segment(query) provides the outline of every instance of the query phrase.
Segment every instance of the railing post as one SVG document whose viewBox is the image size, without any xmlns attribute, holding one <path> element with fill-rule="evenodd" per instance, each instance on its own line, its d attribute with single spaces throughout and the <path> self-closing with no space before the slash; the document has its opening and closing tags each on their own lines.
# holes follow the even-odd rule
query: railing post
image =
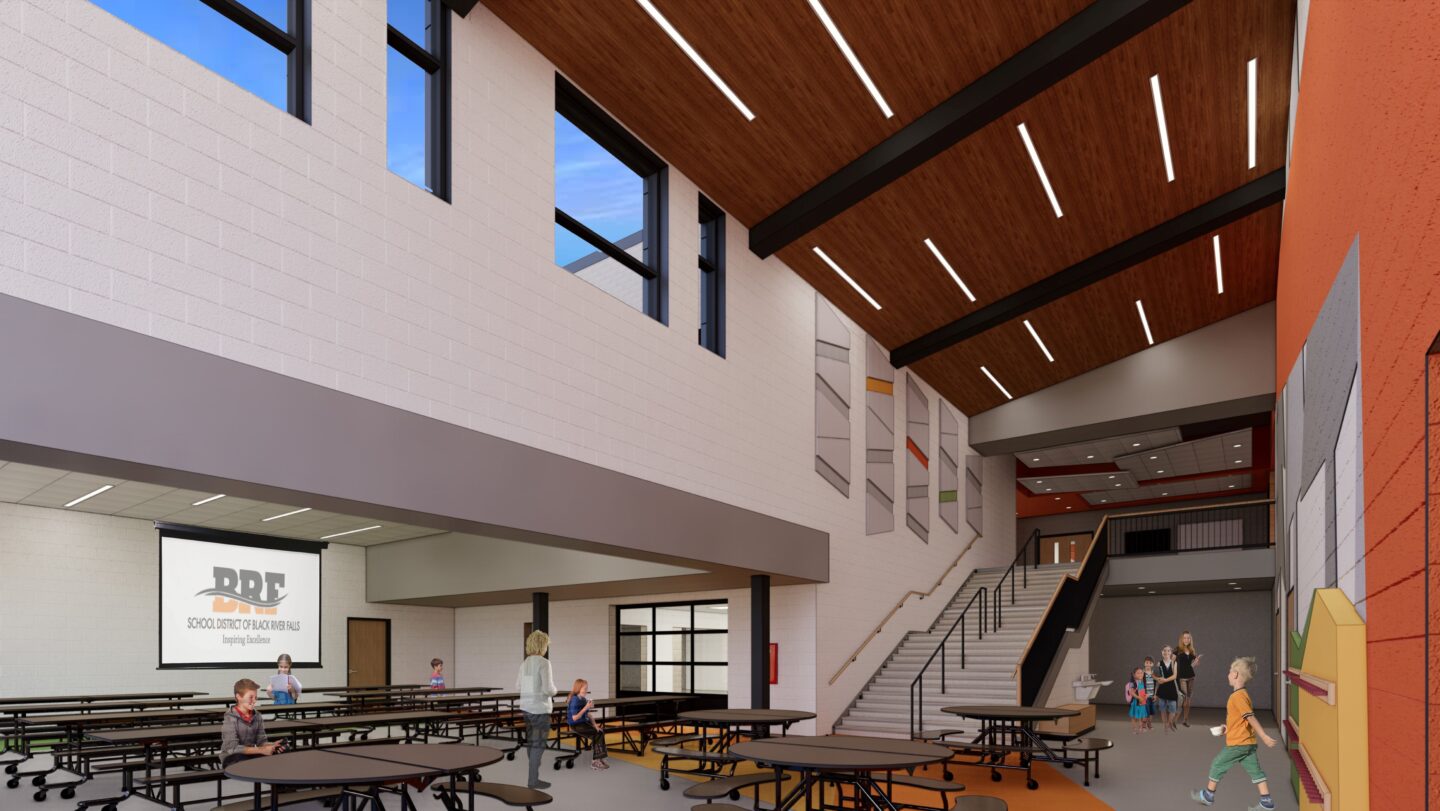
<svg viewBox="0 0 1440 811">
<path fill-rule="evenodd" d="M 940 656 L 942 664 L 941 669 L 941 677 L 940 692 L 943 694 L 946 690 L 946 681 L 947 677 L 946 668 L 946 655 L 945 648 L 946 644 L 943 640 L 940 647 Z M 963 615 L 962 618 L 962 652 L 964 643 L 963 636 Z M 922 682 L 923 680 L 923 671 L 922 673 Z"/>
<path fill-rule="evenodd" d="M 978 629 L 978 638 L 983 640 L 984 628 L 984 621 L 986 616 L 987 602 L 986 589 L 982 586 L 979 591 L 981 600 L 981 608 L 980 619 Z M 964 666 L 962 657 L 962 668 Z"/>
<path fill-rule="evenodd" d="M 961 635 L 962 657 L 962 669 L 966 667 L 965 660 L 966 648 L 965 635 L 966 629 L 965 618 L 962 614 L 961 623 Z M 942 679 L 942 691 L 943 693 L 944 683 Z"/>
</svg>

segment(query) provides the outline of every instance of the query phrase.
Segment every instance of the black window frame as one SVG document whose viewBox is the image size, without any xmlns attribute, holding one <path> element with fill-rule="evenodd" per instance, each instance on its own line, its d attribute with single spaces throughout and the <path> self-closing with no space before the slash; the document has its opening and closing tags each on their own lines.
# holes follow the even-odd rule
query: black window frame
<svg viewBox="0 0 1440 811">
<path fill-rule="evenodd" d="M 695 606 L 730 605 L 727 599 L 629 604 L 614 605 L 613 625 L 616 642 L 614 656 L 614 693 L 617 697 L 655 695 L 661 693 L 656 689 L 659 666 L 688 666 L 688 689 L 683 693 L 673 690 L 664 692 L 724 700 L 729 698 L 729 681 L 727 676 L 725 693 L 699 693 L 695 691 L 695 666 L 728 666 L 728 636 L 726 660 L 722 661 L 698 660 L 694 658 L 694 636 L 730 634 L 728 611 L 725 629 L 695 629 L 694 624 Z M 690 636 L 686 658 L 679 661 L 656 661 L 655 656 L 655 639 L 670 636 Z M 690 628 L 678 631 L 657 631 L 656 608 L 690 607 Z M 649 691 L 621 690 L 621 670 L 622 666 L 650 666 Z M 622 640 L 626 637 L 649 637 L 652 641 L 649 661 L 621 659 Z M 624 631 L 621 622 L 622 612 L 649 608 L 651 617 L 649 631 Z"/>
<path fill-rule="evenodd" d="M 282 30 L 238 0 L 199 0 L 204 4 L 287 56 L 287 112 L 311 124 L 311 15 L 310 0 L 287 0 L 287 28 Z"/>
<path fill-rule="evenodd" d="M 642 258 L 638 259 L 565 212 L 556 204 L 554 222 L 641 277 L 644 285 L 643 308 L 645 314 L 664 324 L 668 324 L 668 260 L 667 256 L 668 188 L 668 166 L 652 151 L 561 75 L 555 75 L 555 111 L 643 179 L 643 205 L 644 227 Z"/>
<path fill-rule="evenodd" d="M 700 249 L 698 260 L 700 275 L 700 325 L 698 331 L 698 344 L 723 358 L 725 354 L 725 213 L 701 193 L 699 200 Z"/>
<path fill-rule="evenodd" d="M 452 51 L 450 6 L 440 0 L 429 0 L 426 25 L 428 43 L 425 47 L 413 41 L 402 32 L 387 23 L 387 46 L 426 72 L 425 150 L 426 156 L 426 179 L 432 194 L 447 202 L 451 202 L 451 132 L 452 126 L 451 73 Z"/>
</svg>

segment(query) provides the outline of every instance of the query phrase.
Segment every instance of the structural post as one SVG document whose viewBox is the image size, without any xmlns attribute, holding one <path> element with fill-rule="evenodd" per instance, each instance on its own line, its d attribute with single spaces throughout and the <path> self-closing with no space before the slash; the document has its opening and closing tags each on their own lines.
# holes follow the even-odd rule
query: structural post
<svg viewBox="0 0 1440 811">
<path fill-rule="evenodd" d="M 548 592 L 533 592 L 532 597 L 532 630 L 548 632 Z"/>
<path fill-rule="evenodd" d="M 770 591 L 770 575 L 751 575 L 751 708 L 769 708 Z"/>
</svg>

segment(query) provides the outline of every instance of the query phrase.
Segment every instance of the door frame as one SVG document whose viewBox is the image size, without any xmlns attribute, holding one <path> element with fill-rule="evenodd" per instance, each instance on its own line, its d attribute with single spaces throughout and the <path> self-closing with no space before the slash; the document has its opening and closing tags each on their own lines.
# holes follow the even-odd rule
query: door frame
<svg viewBox="0 0 1440 811">
<path fill-rule="evenodd" d="M 347 671 L 346 685 L 349 686 L 352 653 L 349 634 L 350 624 L 352 621 L 383 622 L 385 629 L 385 677 L 384 682 L 387 686 L 392 683 L 391 663 L 392 643 L 392 633 L 391 619 L 376 617 L 347 617 L 347 635 L 346 639 L 347 657 Z"/>
</svg>

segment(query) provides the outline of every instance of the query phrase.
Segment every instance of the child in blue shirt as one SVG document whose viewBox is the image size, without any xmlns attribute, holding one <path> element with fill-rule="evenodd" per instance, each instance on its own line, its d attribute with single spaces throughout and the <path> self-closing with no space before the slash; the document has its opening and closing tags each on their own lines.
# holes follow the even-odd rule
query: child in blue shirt
<svg viewBox="0 0 1440 811">
<path fill-rule="evenodd" d="M 608 764 L 605 760 L 608 754 L 605 744 L 603 728 L 591 715 L 595 703 L 589 697 L 589 683 L 583 679 L 576 679 L 567 700 L 566 721 L 577 738 L 578 745 L 583 744 L 583 738 L 591 738 L 592 754 L 592 769 L 597 771 L 608 769 Z"/>
<path fill-rule="evenodd" d="M 432 672 L 429 682 L 429 685 L 432 690 L 441 690 L 445 689 L 446 685 L 443 673 L 443 660 L 439 658 L 435 658 L 431 660 Z"/>
</svg>

